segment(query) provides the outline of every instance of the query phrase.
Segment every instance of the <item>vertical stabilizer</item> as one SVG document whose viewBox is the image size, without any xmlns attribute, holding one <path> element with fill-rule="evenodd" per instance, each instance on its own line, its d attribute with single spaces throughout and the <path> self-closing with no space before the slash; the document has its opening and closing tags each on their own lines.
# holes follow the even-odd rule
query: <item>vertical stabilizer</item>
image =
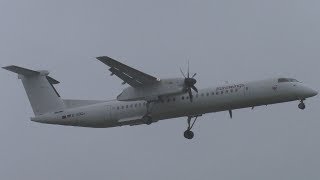
<svg viewBox="0 0 320 180">
<path fill-rule="evenodd" d="M 65 106 L 63 101 L 58 93 L 52 84 L 58 84 L 58 81 L 48 76 L 49 72 L 47 71 L 35 71 L 23 68 L 16 66 L 8 66 L 2 68 L 18 74 L 18 78 L 21 79 L 26 92 L 33 110 L 36 116 L 51 112 L 56 112 L 64 110 Z"/>
</svg>

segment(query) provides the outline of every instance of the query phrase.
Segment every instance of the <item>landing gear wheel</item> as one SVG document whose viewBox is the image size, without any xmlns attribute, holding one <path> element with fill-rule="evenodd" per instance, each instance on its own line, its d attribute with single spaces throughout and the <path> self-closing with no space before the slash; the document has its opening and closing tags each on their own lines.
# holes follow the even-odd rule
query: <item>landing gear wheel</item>
<svg viewBox="0 0 320 180">
<path fill-rule="evenodd" d="M 187 139 L 193 139 L 194 135 L 194 133 L 190 130 L 186 130 L 184 133 L 184 137 Z"/>
<path fill-rule="evenodd" d="M 193 139 L 194 135 L 194 134 L 191 130 L 193 127 L 198 117 L 199 116 L 195 116 L 195 118 L 193 122 L 191 124 L 191 119 L 193 118 L 192 116 L 188 116 L 187 122 L 188 126 L 186 131 L 184 133 L 184 137 L 187 139 Z"/>
<path fill-rule="evenodd" d="M 300 108 L 298 109 L 304 110 L 306 107 L 304 103 L 305 102 L 301 102 L 302 103 L 299 103 L 298 107 Z"/>
<path fill-rule="evenodd" d="M 144 116 L 143 118 L 143 122 L 148 125 L 152 124 L 153 123 L 152 118 L 151 116 Z"/>
</svg>

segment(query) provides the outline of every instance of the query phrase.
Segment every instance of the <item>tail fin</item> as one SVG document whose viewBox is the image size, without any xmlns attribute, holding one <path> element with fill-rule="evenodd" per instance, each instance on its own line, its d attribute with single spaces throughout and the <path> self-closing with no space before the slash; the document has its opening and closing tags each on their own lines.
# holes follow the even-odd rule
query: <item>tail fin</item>
<svg viewBox="0 0 320 180">
<path fill-rule="evenodd" d="M 37 71 L 31 70 L 16 66 L 8 66 L 3 68 L 7 70 L 18 74 L 18 78 L 21 79 L 28 97 L 33 110 L 36 116 L 44 114 L 50 112 L 56 112 L 64 110 L 65 106 L 63 101 L 58 93 L 52 84 L 58 84 L 58 81 L 48 76 L 49 72 L 47 71 Z"/>
</svg>

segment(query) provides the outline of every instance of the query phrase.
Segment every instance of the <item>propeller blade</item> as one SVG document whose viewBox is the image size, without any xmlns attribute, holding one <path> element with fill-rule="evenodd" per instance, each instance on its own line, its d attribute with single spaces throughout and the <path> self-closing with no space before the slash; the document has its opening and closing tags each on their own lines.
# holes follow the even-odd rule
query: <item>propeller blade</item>
<svg viewBox="0 0 320 180">
<path fill-rule="evenodd" d="M 190 72 L 189 59 L 188 61 L 188 71 L 187 75 L 189 75 L 186 77 L 190 78 Z"/>
<path fill-rule="evenodd" d="M 233 115 L 232 114 L 232 110 L 229 110 L 229 113 L 231 120 Z"/>
<path fill-rule="evenodd" d="M 190 87 L 194 90 L 194 91 L 198 93 L 198 90 L 194 85 Z"/>
<path fill-rule="evenodd" d="M 186 77 L 184 73 L 180 67 L 180 71 L 184 78 L 186 78 Z"/>
<path fill-rule="evenodd" d="M 188 92 L 189 94 L 190 99 L 191 103 L 193 101 L 193 97 L 192 90 L 193 90 L 198 93 L 198 89 L 195 86 L 195 85 L 197 81 L 197 80 L 193 78 L 198 74 L 196 73 L 194 73 L 191 78 L 190 75 L 190 62 L 188 59 L 187 64 L 187 73 L 185 74 L 180 67 L 180 71 L 181 73 L 185 79 L 184 80 L 184 88 L 185 92 Z"/>
<path fill-rule="evenodd" d="M 191 103 L 193 100 L 193 95 L 191 89 L 189 87 L 188 91 Z"/>
</svg>

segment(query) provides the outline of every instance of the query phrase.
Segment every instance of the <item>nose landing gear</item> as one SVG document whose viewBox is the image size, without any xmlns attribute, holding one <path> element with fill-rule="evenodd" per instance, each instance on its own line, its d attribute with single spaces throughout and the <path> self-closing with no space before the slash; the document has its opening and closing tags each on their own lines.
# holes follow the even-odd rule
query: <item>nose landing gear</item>
<svg viewBox="0 0 320 180">
<path fill-rule="evenodd" d="M 299 109 L 304 110 L 306 107 L 304 102 L 302 101 L 304 100 L 301 100 L 298 106 Z"/>
<path fill-rule="evenodd" d="M 193 139 L 194 135 L 193 131 L 190 130 L 193 128 L 193 127 L 198 117 L 199 116 L 195 116 L 195 118 L 193 122 L 192 123 L 191 125 L 191 121 L 193 117 L 192 116 L 188 116 L 187 123 L 188 123 L 188 127 L 186 131 L 184 133 L 184 137 L 187 139 Z"/>
<path fill-rule="evenodd" d="M 158 100 L 151 100 L 146 102 L 146 113 L 142 119 L 142 122 L 147 125 L 149 125 L 153 123 L 154 122 L 155 122 L 152 117 L 151 115 L 153 107 L 156 103 L 163 102 L 163 100 L 161 96 L 160 97 L 159 95 Z"/>
</svg>

